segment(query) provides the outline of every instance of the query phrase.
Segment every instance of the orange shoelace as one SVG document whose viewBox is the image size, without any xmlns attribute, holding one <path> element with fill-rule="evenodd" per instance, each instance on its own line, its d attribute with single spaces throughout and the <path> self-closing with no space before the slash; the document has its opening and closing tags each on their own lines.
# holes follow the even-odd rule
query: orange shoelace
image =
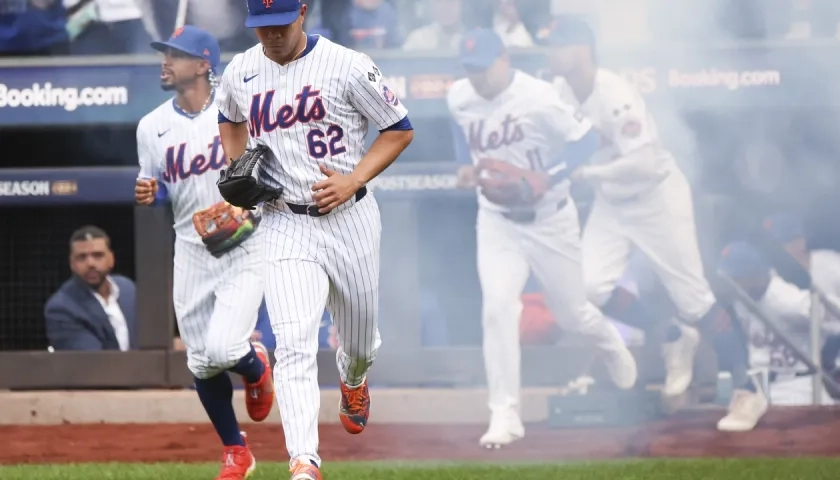
<svg viewBox="0 0 840 480">
<path fill-rule="evenodd" d="M 346 396 L 347 402 L 347 407 L 348 411 L 354 413 L 362 411 L 366 409 L 369 403 L 368 395 L 365 394 L 363 387 L 356 388 L 358 389 L 348 391 Z"/>
</svg>

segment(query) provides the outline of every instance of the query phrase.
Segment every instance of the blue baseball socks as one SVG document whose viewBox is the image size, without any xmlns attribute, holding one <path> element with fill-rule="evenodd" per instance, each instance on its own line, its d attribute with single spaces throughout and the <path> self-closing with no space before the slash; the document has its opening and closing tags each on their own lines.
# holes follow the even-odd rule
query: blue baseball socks
<svg viewBox="0 0 840 480">
<path fill-rule="evenodd" d="M 195 378 L 195 386 L 200 400 L 206 412 L 222 442 L 224 446 L 245 445 L 242 437 L 232 404 L 233 386 L 230 378 L 227 372 L 223 372 L 218 375 L 205 379 Z"/>
</svg>

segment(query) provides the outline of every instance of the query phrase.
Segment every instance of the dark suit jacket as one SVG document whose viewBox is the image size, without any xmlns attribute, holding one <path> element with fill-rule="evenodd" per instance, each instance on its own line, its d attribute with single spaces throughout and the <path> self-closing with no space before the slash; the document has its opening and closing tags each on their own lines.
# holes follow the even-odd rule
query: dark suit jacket
<svg viewBox="0 0 840 480">
<path fill-rule="evenodd" d="M 50 345 L 56 350 L 119 350 L 119 344 L 107 315 L 91 289 L 80 279 L 75 276 L 65 282 L 47 301 L 44 311 L 47 337 Z M 111 275 L 112 280 L 116 283 L 119 293 L 118 303 L 126 320 L 129 333 L 130 349 L 137 349 L 136 312 L 136 287 L 130 279 L 119 275 Z"/>
</svg>

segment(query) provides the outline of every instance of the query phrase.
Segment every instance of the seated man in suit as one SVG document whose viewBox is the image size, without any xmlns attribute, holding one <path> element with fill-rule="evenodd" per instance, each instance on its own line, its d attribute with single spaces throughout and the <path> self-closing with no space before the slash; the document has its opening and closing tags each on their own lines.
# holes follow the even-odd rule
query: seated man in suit
<svg viewBox="0 0 840 480">
<path fill-rule="evenodd" d="M 44 310 L 47 336 L 50 345 L 56 350 L 127 350 L 137 348 L 136 315 L 135 309 L 136 291 L 134 283 L 126 277 L 110 274 L 114 266 L 114 257 L 108 236 L 102 229 L 92 226 L 85 226 L 75 231 L 70 238 L 70 267 L 73 274 L 48 300 Z"/>
</svg>

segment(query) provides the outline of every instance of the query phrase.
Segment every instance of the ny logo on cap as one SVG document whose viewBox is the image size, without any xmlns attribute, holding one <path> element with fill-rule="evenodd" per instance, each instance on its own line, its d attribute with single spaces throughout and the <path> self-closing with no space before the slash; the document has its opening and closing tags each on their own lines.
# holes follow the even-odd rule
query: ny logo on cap
<svg viewBox="0 0 840 480">
<path fill-rule="evenodd" d="M 476 43 L 475 39 L 468 39 L 465 45 L 467 50 L 469 51 L 473 51 L 475 47 Z"/>
<path fill-rule="evenodd" d="M 273 0 L 262 0 L 265 7 L 266 9 L 271 8 L 272 4 L 273 4 Z"/>
<path fill-rule="evenodd" d="M 182 34 L 184 30 L 184 28 L 183 27 L 179 27 L 173 32 L 172 37 L 172 38 L 176 38 Z"/>
<path fill-rule="evenodd" d="M 209 49 L 205 48 L 203 52 L 203 55 L 206 56 L 210 56 L 210 52 Z"/>
</svg>

